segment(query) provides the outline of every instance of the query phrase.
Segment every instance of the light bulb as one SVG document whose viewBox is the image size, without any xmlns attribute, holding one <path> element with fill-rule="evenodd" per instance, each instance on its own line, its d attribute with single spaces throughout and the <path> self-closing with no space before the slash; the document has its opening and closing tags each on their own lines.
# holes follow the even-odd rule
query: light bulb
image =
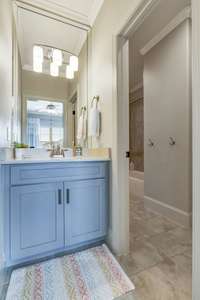
<svg viewBox="0 0 200 300">
<path fill-rule="evenodd" d="M 43 48 L 39 46 L 34 46 L 33 49 L 33 60 L 38 62 L 43 63 L 44 57 Z"/>
<path fill-rule="evenodd" d="M 74 71 L 69 64 L 68 66 L 67 64 L 66 71 L 66 78 L 69 79 L 73 79 L 74 77 Z"/>
<path fill-rule="evenodd" d="M 59 69 L 58 65 L 57 65 L 52 62 L 50 65 L 50 72 L 51 76 L 57 77 L 59 74 Z"/>
<path fill-rule="evenodd" d="M 76 56 L 70 56 L 70 65 L 73 71 L 78 71 L 79 63 L 78 57 Z"/>
<path fill-rule="evenodd" d="M 62 52 L 61 50 L 57 49 L 53 49 L 52 52 L 52 59 L 54 64 L 58 66 L 61 66 L 63 61 Z"/>
<path fill-rule="evenodd" d="M 43 48 L 39 46 L 34 46 L 33 49 L 33 70 L 36 72 L 42 72 L 42 66 L 43 68 L 42 64 L 44 60 L 44 57 Z"/>
</svg>

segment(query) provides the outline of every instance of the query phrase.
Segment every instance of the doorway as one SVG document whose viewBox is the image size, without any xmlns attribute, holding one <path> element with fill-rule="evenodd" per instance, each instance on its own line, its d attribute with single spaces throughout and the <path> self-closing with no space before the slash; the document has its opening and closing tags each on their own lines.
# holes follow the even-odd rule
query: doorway
<svg viewBox="0 0 200 300">
<path fill-rule="evenodd" d="M 181 228 L 186 225 L 189 225 L 191 218 L 190 211 L 191 213 L 191 201 L 190 204 L 188 206 L 188 210 L 185 215 L 184 213 L 181 217 L 179 214 L 180 213 L 179 209 L 175 210 L 175 214 L 173 215 L 171 220 L 169 220 L 170 215 L 171 211 L 171 204 L 166 204 L 164 208 L 161 209 L 161 208 L 156 211 L 159 215 L 160 218 L 161 213 L 165 213 L 167 215 L 163 216 L 165 217 L 167 222 L 166 223 L 164 226 L 166 229 L 166 226 L 169 230 L 167 231 L 176 230 L 180 232 L 180 230 L 178 226 L 178 230 L 176 226 L 176 225 L 180 226 L 180 228 Z M 136 31 L 138 31 L 139 28 L 142 24 L 144 20 L 144 15 L 146 15 L 146 20 L 148 16 L 149 17 L 150 13 L 149 9 L 148 12 L 141 17 L 142 21 L 141 22 L 137 20 L 136 25 L 133 20 L 133 25 L 131 29 L 130 23 L 124 30 L 124 34 L 123 39 L 125 41 L 129 40 L 129 50 L 130 48 L 130 36 L 133 36 Z M 152 37 L 151 41 L 150 39 L 151 43 L 147 43 L 142 47 L 140 47 L 140 50 L 143 50 L 143 55 L 142 53 L 143 59 L 147 52 L 149 52 L 151 48 L 156 48 L 156 45 L 161 42 L 164 38 L 162 36 L 161 40 L 156 34 L 156 38 L 154 40 Z M 151 152 L 151 155 L 156 155 L 155 154 L 153 154 L 153 150 L 156 143 L 157 145 L 157 140 L 154 135 L 149 134 L 149 131 L 147 135 L 146 133 L 146 136 L 144 132 L 145 138 L 144 148 L 145 146 L 145 142 L 148 149 L 148 151 Z M 174 147 L 178 142 L 177 140 L 178 138 L 169 134 L 167 134 L 168 137 L 166 138 L 165 136 L 167 147 L 171 149 L 175 149 L 175 147 Z M 187 238 L 189 238 L 188 243 L 188 249 L 185 248 L 187 253 L 184 253 L 184 255 L 188 255 L 190 258 L 190 262 L 188 266 L 187 264 L 187 269 L 190 268 L 190 274 L 191 272 L 191 233 L 188 233 L 188 237 L 183 238 L 186 242 Z M 172 20 L 179 14 L 179 18 L 180 16 L 184 17 L 183 16 L 186 11 L 186 10 L 183 9 L 187 7 L 183 7 L 183 8 L 178 10 L 179 11 L 173 11 L 175 12 L 175 16 L 171 16 L 171 20 Z M 133 155 L 134 154 L 135 155 L 136 163 L 135 162 L 136 166 L 138 164 L 138 160 L 136 159 L 137 153 L 134 153 L 134 151 L 131 151 L 130 156 L 131 154 L 131 164 L 133 161 L 133 163 L 130 167 L 131 171 L 134 170 L 133 164 L 134 165 L 132 154 Z M 146 248 L 145 251 L 145 256 L 147 260 L 152 258 L 148 257 L 148 253 L 152 253 L 152 249 L 150 245 L 149 247 L 151 248 Z M 154 210 L 155 207 L 158 203 L 152 201 L 150 202 L 154 202 L 150 204 L 150 203 L 147 204 L 149 204 L 148 208 L 151 208 L 150 211 Z M 122 56 L 127 57 L 127 52 L 123 50 L 126 48 L 121 47 L 121 52 L 120 52 Z M 159 4 L 156 4 L 152 10 L 152 6 L 148 8 L 151 9 L 151 13 L 156 11 L 156 7 L 158 9 Z M 142 88 L 140 87 L 145 85 L 143 83 L 141 86 L 141 83 L 139 80 L 136 85 L 139 91 Z M 170 245 L 173 245 L 173 241 L 171 239 L 171 242 L 165 244 L 165 247 L 168 247 L 169 249 Z M 167 122 L 160 116 L 158 116 L 159 121 L 162 123 Z M 122 60 L 119 62 L 119 71 L 124 70 L 127 68 L 120 66 L 120 64 L 120 63 Z M 169 36 L 171 31 L 175 32 L 175 28 L 169 32 L 165 33 L 166 36 Z M 192 164 L 191 158 L 192 154 L 191 153 L 191 148 L 190 151 L 190 169 Z M 120 88 L 125 86 L 123 81 L 122 80 L 121 85 L 119 83 Z M 124 132 L 124 138 L 127 142 L 127 133 Z M 158 187 L 163 186 L 162 184 L 159 184 L 159 177 L 157 177 L 158 183 Z M 162 30 L 162 28 L 157 29 L 159 34 Z M 191 284 L 188 290 L 189 291 L 190 290 L 188 293 L 192 293 L 191 292 Z M 144 159 L 144 174 L 145 172 L 145 157 Z M 155 168 L 151 168 L 152 172 L 155 171 L 156 171 Z M 160 229 L 157 223 L 157 228 L 155 228 L 159 231 Z M 167 174 L 168 177 L 170 173 L 169 174 L 170 171 L 168 169 Z M 139 254 L 140 258 L 137 259 L 139 260 L 141 257 L 141 251 L 138 252 L 140 252 Z M 189 298 L 187 299 L 191 299 L 191 294 L 188 295 Z M 137 97 L 140 98 L 140 96 L 136 96 L 136 101 L 138 100 Z M 166 168 L 167 161 L 165 161 L 165 165 L 164 165 Z M 191 134 L 190 136 L 190 146 L 191 144 Z M 176 218 L 178 215 L 179 219 L 177 221 Z M 165 85 L 162 87 L 163 89 L 164 92 Z M 191 128 L 189 125 L 188 130 L 192 129 Z M 130 242 L 131 240 L 131 231 L 130 233 Z M 137 93 L 137 90 L 132 91 L 136 93 Z M 164 195 L 166 193 L 166 189 L 164 192 L 163 190 Z M 176 10 L 178 7 L 178 5 L 174 5 L 176 6 Z M 158 106 L 157 108 L 157 112 L 159 112 Z M 190 175 L 190 179 L 192 182 L 191 177 L 191 172 Z M 176 185 L 178 190 L 178 186 L 176 183 L 175 185 L 175 187 Z M 141 10 L 140 12 L 144 13 L 141 8 Z M 152 199 L 147 199 L 148 202 Z M 139 207 L 141 204 L 142 203 L 138 203 Z M 131 215 L 129 215 L 130 219 L 131 222 Z M 166 9 L 165 11 L 165 18 L 166 16 Z M 155 112 L 156 111 L 156 107 L 154 107 Z M 135 264 L 137 264 L 137 262 L 139 261 L 135 261 Z M 177 4 L 176 1 L 173 2 L 176 4 Z M 128 99 L 126 105 L 128 105 Z M 140 179 L 142 178 L 139 176 L 140 178 L 136 178 L 138 179 Z M 191 191 L 191 185 L 190 187 L 190 193 Z M 128 209 L 131 209 L 131 205 L 130 203 L 130 208 Z M 129 266 L 131 265 L 129 260 Z M 183 20 L 181 19 L 182 20 L 181 23 L 182 25 Z M 152 181 L 150 184 L 151 187 L 152 183 Z M 139 15 L 140 15 L 138 12 L 136 13 Z M 120 95 L 124 94 L 122 93 L 122 91 Z M 131 139 L 130 141 L 130 146 L 131 144 Z M 175 150 L 170 150 L 171 152 Z M 163 162 L 165 158 L 164 156 L 163 160 Z M 180 210 L 182 211 L 182 206 Z M 141 226 L 138 227 L 140 228 L 139 231 L 141 228 Z M 174 226 L 175 226 L 175 228 L 171 228 Z M 183 12 L 180 15 L 179 13 Z M 123 61 L 126 61 L 125 58 Z M 145 70 L 148 71 L 149 71 L 149 69 Z M 168 2 L 168 6 L 170 6 L 169 4 Z M 130 112 L 131 114 L 131 110 L 130 108 Z M 137 123 L 141 123 L 141 121 Z M 190 201 L 192 197 L 193 196 L 191 196 Z M 140 230 L 140 234 L 142 234 L 141 232 Z M 162 235 L 162 231 L 160 234 Z M 134 247 L 134 243 L 133 241 L 133 245 Z M 191 276 L 189 276 L 190 278 L 191 280 Z M 135 113 L 137 110 L 136 108 Z M 181 2 L 179 1 L 178 1 L 179 3 Z M 159 144 L 161 143 L 159 142 L 158 142 Z M 180 254 L 179 252 L 178 256 Z M 157 270 L 154 271 L 157 272 Z M 155 5 L 155 0 L 154 3 Z M 182 1 L 182 3 L 181 6 L 183 3 Z M 188 2 L 187 5 L 189 4 Z M 166 27 L 168 26 L 163 26 Z M 129 63 L 130 65 L 130 60 Z M 147 78 L 149 77 L 144 77 Z M 131 128 L 131 123 L 130 126 Z M 138 125 L 139 126 L 142 124 Z M 127 128 L 126 129 L 128 132 Z M 144 152 L 145 154 L 145 149 Z M 155 167 L 155 162 L 154 165 Z M 145 174 L 144 177 L 145 179 Z M 134 225 L 133 228 L 135 227 Z M 162 192 L 162 188 L 161 191 Z"/>
</svg>

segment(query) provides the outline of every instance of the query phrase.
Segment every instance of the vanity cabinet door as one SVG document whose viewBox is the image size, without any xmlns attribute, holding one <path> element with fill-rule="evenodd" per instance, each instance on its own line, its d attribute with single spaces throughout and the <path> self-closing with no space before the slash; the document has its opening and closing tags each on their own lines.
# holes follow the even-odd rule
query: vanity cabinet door
<svg viewBox="0 0 200 300">
<path fill-rule="evenodd" d="M 82 243 L 99 238 L 104 237 L 107 232 L 107 206 L 108 202 L 106 190 L 106 184 L 104 179 L 93 180 L 72 182 L 66 182 L 64 186 L 65 202 L 65 242 L 67 247 Z"/>
<path fill-rule="evenodd" d="M 12 187 L 11 190 L 11 237 L 10 241 L 11 245 L 11 256 L 12 260 L 17 260 L 37 255 L 60 248 L 64 247 L 64 219 L 63 212 L 64 208 L 63 197 L 63 183 L 51 183 L 49 184 L 42 184 Z"/>
</svg>

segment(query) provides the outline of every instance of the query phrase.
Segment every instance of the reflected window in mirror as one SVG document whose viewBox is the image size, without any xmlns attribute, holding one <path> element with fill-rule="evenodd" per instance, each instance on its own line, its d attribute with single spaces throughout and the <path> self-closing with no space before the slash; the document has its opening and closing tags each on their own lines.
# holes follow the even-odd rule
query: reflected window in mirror
<svg viewBox="0 0 200 300">
<path fill-rule="evenodd" d="M 42 147 L 49 148 L 54 145 L 58 144 L 63 146 L 64 142 L 64 106 L 62 102 L 55 101 L 49 101 L 41 99 L 27 99 L 27 138 L 28 144 L 32 147 L 38 148 Z"/>
</svg>

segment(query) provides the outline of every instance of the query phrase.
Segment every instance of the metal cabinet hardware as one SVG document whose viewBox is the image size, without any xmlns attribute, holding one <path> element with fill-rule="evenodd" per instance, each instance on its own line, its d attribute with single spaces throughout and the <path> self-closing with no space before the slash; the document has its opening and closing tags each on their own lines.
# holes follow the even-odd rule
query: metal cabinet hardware
<svg viewBox="0 0 200 300">
<path fill-rule="evenodd" d="M 175 139 L 173 137 L 169 137 L 169 144 L 172 146 L 174 146 L 176 143 Z"/>
<path fill-rule="evenodd" d="M 66 191 L 66 203 L 69 204 L 70 202 L 70 190 L 68 188 Z"/>
<path fill-rule="evenodd" d="M 60 188 L 58 191 L 58 204 L 61 205 L 62 205 L 62 191 Z"/>
</svg>

